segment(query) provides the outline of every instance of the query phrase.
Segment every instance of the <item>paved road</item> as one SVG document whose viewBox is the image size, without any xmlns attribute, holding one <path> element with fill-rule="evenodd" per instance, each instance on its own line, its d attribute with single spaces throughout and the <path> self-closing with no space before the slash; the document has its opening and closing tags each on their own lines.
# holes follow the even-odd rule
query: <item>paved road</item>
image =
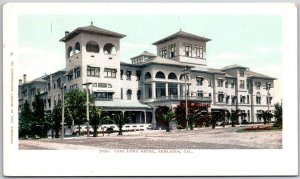
<svg viewBox="0 0 300 179">
<path fill-rule="evenodd" d="M 225 128 L 216 128 L 218 129 L 205 128 L 192 131 L 173 131 L 169 133 L 162 131 L 149 131 L 125 132 L 123 136 L 117 136 L 114 132 L 114 134 L 96 137 L 97 138 L 92 137 L 88 138 L 84 137 L 80 137 L 64 139 L 51 139 L 29 140 L 20 140 L 19 146 L 21 150 L 59 150 L 63 149 L 80 150 L 118 149 L 278 149 L 282 148 L 282 131 L 249 132 L 235 132 L 244 127 L 227 127 Z"/>
</svg>

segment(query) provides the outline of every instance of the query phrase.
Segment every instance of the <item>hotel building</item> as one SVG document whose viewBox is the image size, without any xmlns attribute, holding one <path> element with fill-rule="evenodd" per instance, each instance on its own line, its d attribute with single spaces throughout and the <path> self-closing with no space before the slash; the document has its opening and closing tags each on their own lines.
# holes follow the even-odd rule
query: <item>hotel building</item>
<svg viewBox="0 0 300 179">
<path fill-rule="evenodd" d="M 227 66 L 221 69 L 207 68 L 207 44 L 211 39 L 181 31 L 175 33 L 153 43 L 157 48 L 157 54 L 153 54 L 146 51 L 130 59 L 132 63 L 125 63 L 120 60 L 120 41 L 125 35 L 96 27 L 92 24 L 85 27 L 79 27 L 70 32 L 66 31 L 64 37 L 59 40 L 65 44 L 66 68 L 48 75 L 43 76 L 31 81 L 26 81 L 26 75 L 19 82 L 19 111 L 27 99 L 31 107 L 35 93 L 39 90 L 44 100 L 45 110 L 51 111 L 61 97 L 62 85 L 66 86 L 65 92 L 77 88 L 81 90 L 86 88 L 85 84 L 90 83 L 89 90 L 96 97 L 95 105 L 103 108 L 107 111 L 114 111 L 131 112 L 135 116 L 127 123 L 150 124 L 154 128 L 156 127 L 155 112 L 157 106 L 162 105 L 173 107 L 178 105 L 181 101 L 185 101 L 185 94 L 187 94 L 187 101 L 197 103 L 210 104 L 209 111 L 216 112 L 239 109 L 246 115 L 239 119 L 251 122 L 258 122 L 262 120 L 257 114 L 259 110 L 275 109 L 272 102 L 273 94 L 274 78 L 255 72 L 244 66 L 236 65 Z"/>
</svg>

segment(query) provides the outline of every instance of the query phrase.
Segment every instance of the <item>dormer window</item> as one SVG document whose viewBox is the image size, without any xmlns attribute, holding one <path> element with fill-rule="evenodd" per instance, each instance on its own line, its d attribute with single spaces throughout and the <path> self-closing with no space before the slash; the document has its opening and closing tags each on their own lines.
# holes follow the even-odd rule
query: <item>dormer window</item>
<svg viewBox="0 0 300 179">
<path fill-rule="evenodd" d="M 165 47 L 163 48 L 161 48 L 160 51 L 160 56 L 163 58 L 167 58 L 167 48 Z"/>
<path fill-rule="evenodd" d="M 198 58 L 203 59 L 203 46 L 200 46 L 196 45 L 194 46 L 195 52 L 195 57 Z"/>
<path fill-rule="evenodd" d="M 168 49 L 169 47 L 169 57 L 172 58 L 176 56 L 176 44 L 171 44 L 173 45 L 169 45 Z"/>
<path fill-rule="evenodd" d="M 184 48 L 184 55 L 188 57 L 192 57 L 192 45 L 190 44 L 183 44 Z"/>
<path fill-rule="evenodd" d="M 244 77 L 244 70 L 240 70 L 239 69 L 240 77 Z"/>
</svg>

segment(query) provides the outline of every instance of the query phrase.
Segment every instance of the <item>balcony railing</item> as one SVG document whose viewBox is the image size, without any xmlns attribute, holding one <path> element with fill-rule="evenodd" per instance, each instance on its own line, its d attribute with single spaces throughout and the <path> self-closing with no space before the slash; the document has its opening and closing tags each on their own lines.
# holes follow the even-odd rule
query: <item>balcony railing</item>
<svg viewBox="0 0 300 179">
<path fill-rule="evenodd" d="M 183 101 L 185 100 L 185 96 L 171 95 L 169 96 L 164 96 L 156 98 L 152 98 L 146 99 L 142 102 L 149 102 L 166 101 Z M 203 97 L 191 96 L 187 96 L 187 100 L 190 101 L 196 101 L 211 102 L 211 97 Z"/>
</svg>

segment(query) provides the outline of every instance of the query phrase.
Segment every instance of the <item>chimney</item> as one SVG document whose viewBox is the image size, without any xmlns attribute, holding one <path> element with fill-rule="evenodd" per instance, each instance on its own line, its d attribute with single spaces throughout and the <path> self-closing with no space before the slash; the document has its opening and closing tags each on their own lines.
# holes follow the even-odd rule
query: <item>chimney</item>
<svg viewBox="0 0 300 179">
<path fill-rule="evenodd" d="M 19 85 L 22 85 L 22 79 L 19 79 Z"/>
<path fill-rule="evenodd" d="M 26 74 L 23 74 L 23 83 L 26 83 Z"/>
<path fill-rule="evenodd" d="M 69 35 L 70 32 L 69 31 L 65 31 L 65 36 Z"/>
</svg>

